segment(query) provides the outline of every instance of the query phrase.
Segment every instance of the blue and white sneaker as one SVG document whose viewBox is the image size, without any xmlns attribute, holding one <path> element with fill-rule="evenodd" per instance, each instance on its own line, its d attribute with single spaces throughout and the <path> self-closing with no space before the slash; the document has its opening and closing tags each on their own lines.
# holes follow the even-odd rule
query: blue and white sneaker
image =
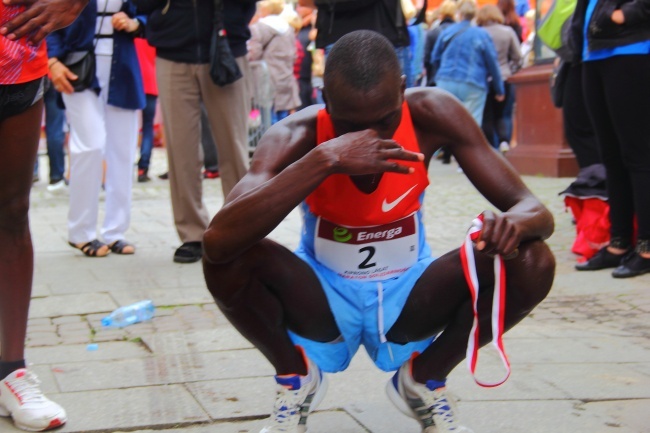
<svg viewBox="0 0 650 433">
<path fill-rule="evenodd" d="M 307 433 L 307 418 L 310 412 L 316 409 L 324 397 L 327 390 L 327 380 L 320 369 L 310 360 L 305 356 L 308 369 L 307 375 L 276 376 L 277 388 L 276 402 L 267 424 L 259 433 Z"/>
<path fill-rule="evenodd" d="M 426 384 L 417 383 L 411 376 L 411 361 L 406 361 L 387 384 L 386 390 L 390 399 L 397 408 L 406 415 L 418 420 L 423 428 L 422 433 L 473 433 L 473 430 L 459 424 L 456 418 L 454 403 L 448 394 L 445 387 L 434 388 L 432 380 Z"/>
</svg>

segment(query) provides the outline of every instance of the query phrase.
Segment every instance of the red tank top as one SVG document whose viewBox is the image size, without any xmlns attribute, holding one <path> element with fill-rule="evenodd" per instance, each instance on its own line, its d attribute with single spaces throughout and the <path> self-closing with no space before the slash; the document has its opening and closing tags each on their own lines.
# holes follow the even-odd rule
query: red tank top
<svg viewBox="0 0 650 433">
<path fill-rule="evenodd" d="M 305 199 L 311 212 L 325 219 L 341 225 L 352 227 L 381 225 L 396 221 L 417 211 L 420 207 L 419 197 L 429 184 L 426 168 L 423 162 L 400 161 L 400 164 L 415 168 L 414 174 L 384 173 L 375 191 L 369 194 L 363 193 L 357 188 L 348 175 L 336 174 L 330 176 Z M 406 150 L 420 152 L 408 105 L 403 102 L 401 122 L 392 138 Z M 317 117 L 317 145 L 336 137 L 330 116 L 325 110 L 319 110 Z"/>
<path fill-rule="evenodd" d="M 0 84 L 4 85 L 25 83 L 45 76 L 48 73 L 46 43 L 42 42 L 37 46 L 29 45 L 25 37 L 12 41 L 3 36 L 0 36 Z M 7 6 L 0 2 L 0 26 L 13 18 L 21 12 L 25 10 L 25 6 Z"/>
</svg>

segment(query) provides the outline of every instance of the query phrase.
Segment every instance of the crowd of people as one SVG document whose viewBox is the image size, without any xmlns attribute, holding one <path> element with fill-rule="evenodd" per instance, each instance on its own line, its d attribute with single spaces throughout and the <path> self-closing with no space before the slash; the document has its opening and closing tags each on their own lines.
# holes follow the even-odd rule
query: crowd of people
<svg viewBox="0 0 650 433">
<path fill-rule="evenodd" d="M 447 375 L 463 360 L 473 324 L 473 301 L 467 286 L 480 285 L 482 296 L 498 296 L 498 275 L 492 274 L 495 259 L 508 275 L 501 329 L 511 329 L 545 298 L 553 284 L 554 258 L 544 241 L 553 233 L 553 218 L 500 155 L 511 148 L 515 94 L 507 79 L 530 60 L 534 12 L 526 1 L 502 0 L 479 7 L 473 0 L 446 0 L 430 14 L 421 0 L 406 9 L 401 0 L 300 0 L 294 5 L 281 0 L 5 0 L 0 6 L 0 153 L 0 309 L 0 416 L 12 416 L 18 428 L 41 432 L 66 423 L 66 410 L 43 395 L 35 376 L 25 365 L 24 347 L 33 271 L 33 251 L 27 214 L 44 111 L 50 163 L 49 190 L 69 189 L 68 244 L 89 257 L 136 253 L 136 246 L 128 241 L 133 181 L 148 182 L 156 107 L 161 113 L 174 225 L 181 243 L 172 256 L 175 263 L 202 261 L 208 290 L 233 326 L 257 347 L 276 369 L 277 402 L 263 432 L 305 432 L 309 412 L 314 410 L 326 390 L 326 374 L 344 370 L 362 344 L 380 369 L 397 372 L 387 385 L 388 396 L 405 413 L 420 421 L 423 432 L 472 432 L 461 425 L 445 386 Z M 607 175 L 611 228 L 611 241 L 577 270 L 614 268 L 613 277 L 626 278 L 650 272 L 650 144 L 647 117 L 650 112 L 650 9 L 647 1 L 578 0 L 572 26 L 573 60 L 583 89 L 586 109 Z M 477 221 L 475 245 L 434 259 L 426 240 L 421 211 L 429 164 L 439 154 L 445 164 L 454 158 L 462 170 L 499 212 L 485 211 Z M 248 141 L 252 103 L 251 62 L 266 62 L 273 90 L 271 127 L 261 139 L 250 161 Z M 296 206 L 304 210 L 299 250 L 292 252 L 265 238 Z M 219 176 L 226 202 L 213 219 L 203 202 L 202 178 Z M 214 80 L 211 68 L 216 49 L 226 50 L 240 77 L 225 85 Z M 105 189 L 105 219 L 99 223 L 100 189 Z M 63 152 L 66 140 L 70 163 L 66 177 Z M 489 331 L 480 333 L 481 346 L 494 338 Z M 474 265 L 474 282 L 460 263 Z M 478 324 L 489 328 L 490 316 L 481 314 Z M 215 46 L 225 34 L 226 46 Z M 135 171 L 138 141 L 141 155 Z"/>
</svg>

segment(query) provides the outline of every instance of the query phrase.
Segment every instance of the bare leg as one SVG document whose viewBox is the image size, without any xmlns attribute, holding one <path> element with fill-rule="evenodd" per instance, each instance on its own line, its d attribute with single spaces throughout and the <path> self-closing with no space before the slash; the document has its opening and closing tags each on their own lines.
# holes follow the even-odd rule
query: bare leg
<svg viewBox="0 0 650 433">
<path fill-rule="evenodd" d="M 24 360 L 24 348 L 33 274 L 33 249 L 28 219 L 29 197 L 32 184 L 32 175 L 40 133 L 40 125 L 43 108 L 42 100 L 22 113 L 0 121 L 0 199 L 0 276 L 0 345 L 2 361 L 7 362 Z"/>
<path fill-rule="evenodd" d="M 340 334 L 325 295 L 316 276 L 310 267 L 286 248 L 269 240 L 263 240 L 234 261 L 226 264 L 212 264 L 204 260 L 204 273 L 208 287 L 220 309 L 241 334 L 254 344 L 271 363 L 279 375 L 307 373 L 302 357 L 287 334 L 287 329 L 312 340 L 326 342 L 335 340 Z"/>
<path fill-rule="evenodd" d="M 413 361 L 413 378 L 423 384 L 429 379 L 442 380 L 465 358 L 468 336 L 472 325 L 473 315 L 469 290 L 464 278 L 458 249 L 434 261 L 417 282 L 400 316 L 387 335 L 388 340 L 399 343 L 420 340 L 443 332 L 424 352 Z M 504 327 L 508 330 L 518 323 L 547 296 L 553 282 L 555 262 L 551 252 L 542 241 L 522 243 L 518 257 L 506 262 L 506 311 Z M 480 343 L 484 345 L 491 341 L 490 318 L 491 301 L 494 282 L 492 259 L 484 254 L 475 252 L 481 294 L 478 305 L 481 330 Z"/>
</svg>

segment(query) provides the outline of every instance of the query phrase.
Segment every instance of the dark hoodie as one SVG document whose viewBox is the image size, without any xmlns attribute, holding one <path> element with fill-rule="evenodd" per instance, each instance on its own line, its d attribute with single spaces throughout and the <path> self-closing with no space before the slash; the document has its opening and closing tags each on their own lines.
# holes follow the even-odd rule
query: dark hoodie
<svg viewBox="0 0 650 433">
<path fill-rule="evenodd" d="M 214 0 L 133 0 L 139 11 L 149 16 L 146 28 L 146 37 L 150 45 L 156 47 L 158 56 L 164 59 L 175 62 L 200 64 L 209 62 L 209 54 L 213 23 Z M 224 26 L 227 34 L 230 47 L 235 57 L 247 55 L 246 42 L 250 37 L 248 25 L 255 12 L 255 0 L 223 0 L 224 10 Z"/>
<path fill-rule="evenodd" d="M 599 0 L 590 20 L 587 35 L 587 43 L 590 51 L 621 46 L 643 41 L 650 40 L 650 0 Z M 576 55 L 582 55 L 584 21 L 587 7 L 589 0 L 578 0 L 571 27 L 572 37 Z M 625 18 L 625 23 L 621 25 L 614 23 L 611 19 L 611 14 L 617 9 L 621 9 Z"/>
</svg>

